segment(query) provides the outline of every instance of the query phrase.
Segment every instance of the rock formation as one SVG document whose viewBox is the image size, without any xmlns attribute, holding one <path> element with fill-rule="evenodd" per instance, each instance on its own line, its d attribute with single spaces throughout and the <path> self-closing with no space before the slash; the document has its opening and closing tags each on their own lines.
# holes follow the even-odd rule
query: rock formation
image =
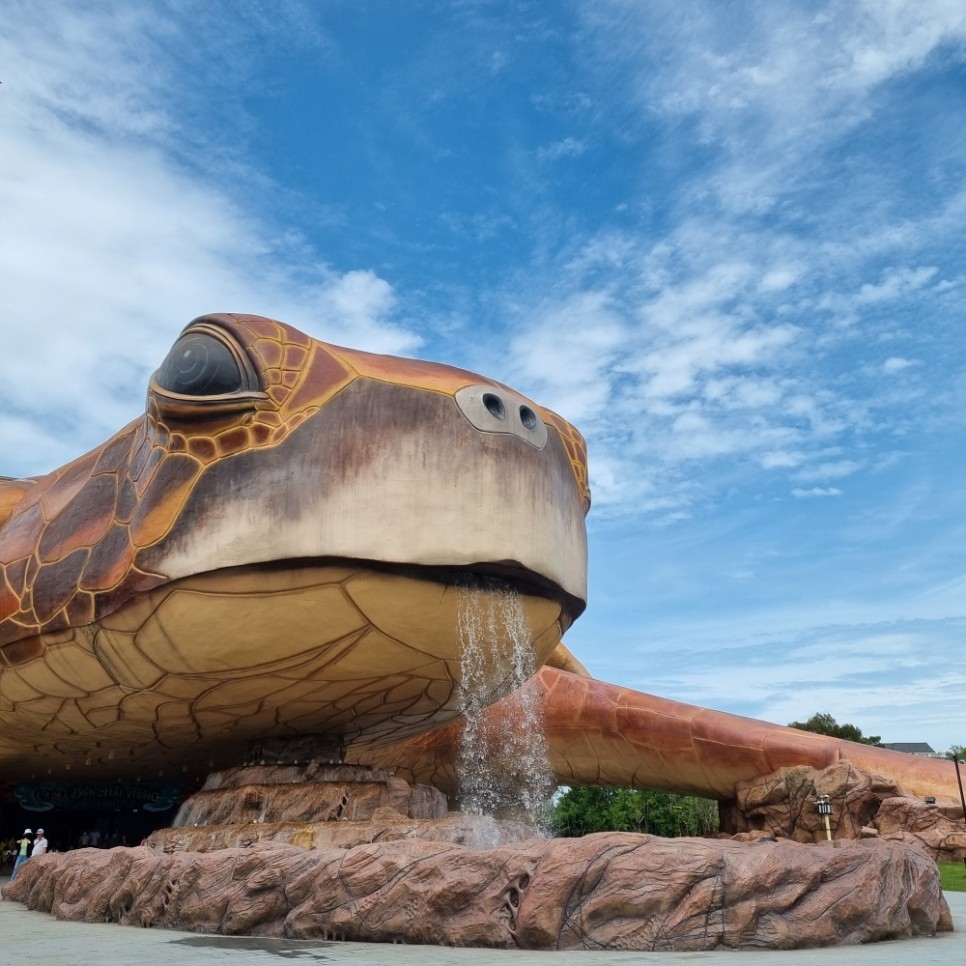
<svg viewBox="0 0 966 966">
<path fill-rule="evenodd" d="M 157 830 L 147 839 L 150 846 L 164 852 L 204 852 L 265 842 L 290 844 L 310 849 L 347 848 L 377 841 L 413 839 L 482 847 L 524 840 L 537 834 L 535 829 L 520 822 L 498 821 L 488 817 L 447 811 L 446 797 L 432 785 L 412 785 L 381 770 L 359 766 L 310 763 L 303 765 L 255 765 L 230 769 L 210 775 L 204 787 L 184 802 L 171 828 Z"/>
<path fill-rule="evenodd" d="M 933 862 L 919 850 L 896 842 L 860 841 L 834 846 L 807 846 L 787 841 L 670 840 L 627 833 L 604 833 L 577 839 L 539 839 L 485 850 L 417 840 L 311 850 L 271 842 L 204 853 L 162 853 L 150 848 L 86 849 L 30 859 L 3 896 L 66 919 L 247 935 L 538 949 L 698 950 L 808 947 L 926 935 L 953 928 Z"/>
<path fill-rule="evenodd" d="M 269 765 L 247 766 L 211 773 L 201 790 L 186 800 L 175 819 L 174 826 L 251 823 L 284 818 L 291 822 L 367 820 L 377 808 L 388 807 L 403 816 L 416 819 L 441 818 L 447 811 L 446 797 L 434 787 L 422 784 L 412 785 L 381 770 L 361 766 L 312 764 L 304 765 Z"/>
<path fill-rule="evenodd" d="M 824 823 L 816 808 L 818 797 L 828 795 L 832 806 L 830 825 L 835 840 L 879 837 L 918 846 L 935 860 L 957 861 L 966 858 L 966 825 L 961 807 L 955 803 L 940 801 L 930 802 L 907 793 L 893 780 L 876 775 L 868 775 L 846 762 L 841 762 L 820 771 L 806 767 L 783 768 L 763 777 L 738 784 L 734 801 L 722 808 L 723 829 L 746 837 L 773 836 L 805 843 L 821 842 L 827 838 Z"/>
<path fill-rule="evenodd" d="M 927 934 L 952 928 L 933 860 L 907 843 L 870 840 L 807 845 L 775 836 L 820 842 L 806 799 L 817 788 L 839 789 L 859 821 L 865 821 L 874 796 L 849 773 L 808 775 L 795 769 L 766 786 L 743 788 L 741 802 L 756 831 L 745 833 L 756 841 L 660 838 L 626 833 L 605 833 L 577 839 L 543 839 L 525 824 L 446 811 L 445 798 L 431 786 L 409 784 L 380 769 L 318 763 L 254 765 L 213 773 L 203 789 L 184 802 L 174 826 L 151 834 L 147 847 L 80 850 L 30 859 L 3 896 L 64 918 L 233 934 L 545 949 L 705 950 L 719 948 L 791 948 L 865 942 Z"/>
</svg>

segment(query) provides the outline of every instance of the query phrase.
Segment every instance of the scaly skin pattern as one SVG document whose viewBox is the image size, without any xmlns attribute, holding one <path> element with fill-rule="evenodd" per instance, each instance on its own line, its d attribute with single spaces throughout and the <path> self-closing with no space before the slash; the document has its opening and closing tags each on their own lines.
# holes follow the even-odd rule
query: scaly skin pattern
<svg viewBox="0 0 966 966">
<path fill-rule="evenodd" d="M 458 715 L 460 668 L 455 580 L 461 572 L 495 574 L 519 584 L 538 661 L 545 660 L 584 605 L 586 575 L 585 514 L 589 505 L 584 441 L 566 421 L 491 380 L 452 367 L 351 351 L 319 342 L 280 322 L 249 316 L 215 314 L 189 325 L 149 384 L 146 413 L 101 446 L 44 478 L 0 482 L 0 762 L 5 779 L 74 775 L 93 777 L 183 772 L 239 762 L 249 739 L 314 733 L 377 739 L 421 731 Z M 512 685 L 496 661 L 485 686 L 493 700 Z"/>
<path fill-rule="evenodd" d="M 0 481 L 0 763 L 4 779 L 177 775 L 237 764 L 254 738 L 331 734 L 349 744 L 349 757 L 452 790 L 461 723 L 457 572 L 496 574 L 519 585 L 539 673 L 527 686 L 539 689 L 552 767 L 561 783 L 649 786 L 730 799 L 736 783 L 787 765 L 825 766 L 842 758 L 898 781 L 914 793 L 956 797 L 950 763 L 919 759 L 682 704 L 591 679 L 559 640 L 583 606 L 586 582 L 584 516 L 590 504 L 584 441 L 566 421 L 493 381 L 451 367 L 355 352 L 321 343 L 281 323 L 252 316 L 215 315 L 192 322 L 181 338 L 214 339 L 227 369 L 237 364 L 240 375 L 197 388 L 188 343 L 179 340 L 150 383 L 146 413 L 95 450 L 43 478 Z M 500 670 L 513 642 L 496 634 L 486 696 L 494 729 L 513 722 L 519 706 Z"/>
</svg>

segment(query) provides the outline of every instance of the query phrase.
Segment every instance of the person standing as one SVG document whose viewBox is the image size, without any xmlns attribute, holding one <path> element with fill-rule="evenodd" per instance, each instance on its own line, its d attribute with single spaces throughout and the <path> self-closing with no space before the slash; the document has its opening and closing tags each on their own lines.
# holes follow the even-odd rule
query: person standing
<svg viewBox="0 0 966 966">
<path fill-rule="evenodd" d="M 27 828 L 18 842 L 18 854 L 11 874 L 10 881 L 14 881 L 18 868 L 29 858 L 28 851 L 31 844 L 33 834 L 31 829 Z"/>
<path fill-rule="evenodd" d="M 38 828 L 31 853 L 31 857 L 42 855 L 48 851 L 48 842 L 42 828 Z"/>
</svg>

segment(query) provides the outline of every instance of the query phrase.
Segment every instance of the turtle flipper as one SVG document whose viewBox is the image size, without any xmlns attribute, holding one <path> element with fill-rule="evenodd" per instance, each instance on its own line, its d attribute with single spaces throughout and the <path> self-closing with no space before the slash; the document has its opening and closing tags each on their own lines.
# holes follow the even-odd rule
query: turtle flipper
<svg viewBox="0 0 966 966">
<path fill-rule="evenodd" d="M 725 800 L 734 798 L 736 783 L 762 776 L 784 766 L 808 766 L 820 769 L 844 759 L 866 772 L 892 778 L 909 793 L 957 799 L 955 773 L 947 760 L 922 758 L 676 702 L 546 666 L 526 686 L 539 687 L 542 697 L 544 726 L 552 771 L 560 785 L 580 786 L 591 785 L 661 789 Z M 447 791 L 454 790 L 461 722 L 409 740 L 359 752 L 356 760 L 379 764 L 413 780 L 428 782 Z M 513 695 L 486 710 L 487 721 L 495 730 L 512 724 L 518 706 Z"/>
<path fill-rule="evenodd" d="M 838 761 L 848 761 L 865 772 L 891 778 L 911 794 L 936 796 L 953 800 L 958 798 L 954 769 L 947 760 L 923 758 L 685 704 L 551 668 L 543 668 L 537 677 L 543 694 L 545 727 L 553 771 L 561 785 L 599 785 L 661 789 L 724 799 L 734 798 L 736 783 L 762 776 L 786 766 L 806 766 L 822 769 Z"/>
<path fill-rule="evenodd" d="M 0 476 L 0 527 L 4 524 L 24 497 L 37 482 L 34 478 L 15 478 Z"/>
</svg>

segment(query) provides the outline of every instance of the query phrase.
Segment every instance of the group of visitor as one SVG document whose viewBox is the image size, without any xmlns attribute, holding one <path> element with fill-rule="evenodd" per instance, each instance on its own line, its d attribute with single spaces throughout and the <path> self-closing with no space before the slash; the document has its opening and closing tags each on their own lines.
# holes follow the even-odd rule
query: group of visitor
<svg viewBox="0 0 966 966">
<path fill-rule="evenodd" d="M 36 834 L 28 827 L 20 839 L 15 842 L 14 848 L 16 856 L 11 874 L 11 882 L 15 878 L 19 867 L 31 857 L 45 854 L 48 850 L 48 843 L 43 828 L 38 828 Z"/>
<path fill-rule="evenodd" d="M 6 866 L 14 866 L 33 855 L 38 855 L 50 850 L 55 851 L 67 851 L 77 848 L 110 848 L 130 845 L 128 837 L 115 831 L 107 832 L 94 828 L 82 831 L 75 841 L 69 833 L 61 836 L 51 847 L 45 836 L 42 829 L 38 829 L 35 837 L 30 829 L 26 829 L 21 837 L 12 837 L 7 841 L 0 840 L 0 869 Z"/>
</svg>

